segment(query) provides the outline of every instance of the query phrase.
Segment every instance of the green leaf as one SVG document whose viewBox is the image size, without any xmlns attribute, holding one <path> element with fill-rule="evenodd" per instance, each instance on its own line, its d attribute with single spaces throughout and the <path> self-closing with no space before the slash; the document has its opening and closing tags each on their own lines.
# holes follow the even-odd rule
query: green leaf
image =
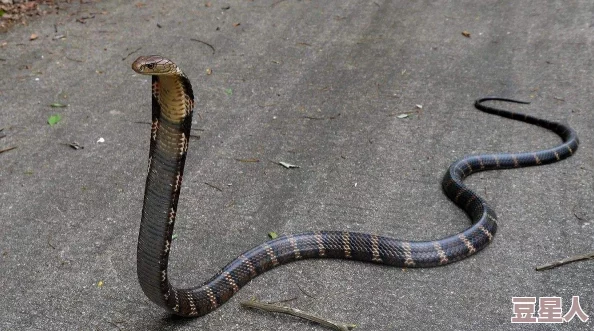
<svg viewBox="0 0 594 331">
<path fill-rule="evenodd" d="M 55 125 L 56 124 L 61 120 L 61 116 L 59 114 L 56 114 L 52 115 L 48 118 L 47 123 L 51 126 Z"/>
<path fill-rule="evenodd" d="M 172 240 L 176 239 L 178 236 L 178 234 L 173 234 L 172 236 Z"/>
<path fill-rule="evenodd" d="M 5 11 L 1 9 L 0 10 L 0 17 L 2 17 L 5 13 Z"/>
<path fill-rule="evenodd" d="M 226 90 L 225 88 L 225 93 L 229 96 L 230 96 L 234 93 L 233 92 L 231 88 L 227 88 Z"/>
<path fill-rule="evenodd" d="M 270 239 L 274 239 L 278 238 L 278 234 L 275 232 L 269 232 L 268 235 Z"/>
<path fill-rule="evenodd" d="M 55 108 L 64 108 L 68 106 L 68 105 L 60 103 L 54 103 L 50 104 L 50 107 Z"/>
</svg>

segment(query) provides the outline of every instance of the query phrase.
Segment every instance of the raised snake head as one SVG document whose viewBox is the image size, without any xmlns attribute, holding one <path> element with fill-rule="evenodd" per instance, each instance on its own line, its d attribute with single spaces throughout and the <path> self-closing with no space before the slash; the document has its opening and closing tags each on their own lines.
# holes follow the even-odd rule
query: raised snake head
<svg viewBox="0 0 594 331">
<path fill-rule="evenodd" d="M 132 64 L 132 69 L 136 72 L 140 74 L 149 75 L 180 75 L 181 71 L 174 62 L 168 59 L 161 56 L 155 55 L 148 56 L 141 56 L 135 60 Z"/>
</svg>

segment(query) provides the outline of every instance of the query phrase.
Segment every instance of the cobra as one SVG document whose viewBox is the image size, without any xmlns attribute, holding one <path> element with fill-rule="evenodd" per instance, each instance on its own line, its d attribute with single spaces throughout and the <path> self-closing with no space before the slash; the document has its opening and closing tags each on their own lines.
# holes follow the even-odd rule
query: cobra
<svg viewBox="0 0 594 331">
<path fill-rule="evenodd" d="M 320 231 L 285 235 L 262 244 L 242 254 L 201 285 L 183 290 L 172 286 L 168 276 L 168 261 L 191 127 L 194 99 L 191 83 L 187 77 L 172 61 L 160 56 L 141 56 L 132 65 L 133 70 L 140 74 L 152 76 L 152 125 L 150 139 L 149 161 L 137 252 L 137 274 L 142 289 L 150 300 L 174 314 L 184 316 L 201 316 L 211 312 L 226 302 L 243 286 L 257 276 L 273 268 L 293 261 L 314 258 L 348 259 L 401 267 L 431 267 L 444 265 L 467 258 L 486 247 L 493 239 L 497 229 L 496 214 L 483 199 L 465 185 L 462 181 L 471 174 L 481 171 L 541 165 L 559 161 L 572 155 L 578 149 L 578 139 L 575 131 L 566 125 L 487 106 L 483 102 L 495 100 L 517 103 L 525 102 L 495 97 L 478 99 L 475 103 L 476 108 L 488 113 L 536 125 L 552 131 L 561 137 L 563 141 L 560 145 L 549 149 L 523 153 L 478 155 L 466 156 L 451 164 L 444 177 L 442 184 L 445 195 L 466 212 L 471 222 L 470 226 L 462 232 L 441 239 L 430 241 L 407 241 L 373 234 L 341 231 Z"/>
</svg>

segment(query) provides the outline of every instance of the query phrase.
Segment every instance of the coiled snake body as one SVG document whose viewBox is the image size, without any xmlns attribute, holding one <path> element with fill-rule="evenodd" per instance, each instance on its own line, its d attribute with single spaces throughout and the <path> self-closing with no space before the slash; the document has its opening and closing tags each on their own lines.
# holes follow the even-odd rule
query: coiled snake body
<svg viewBox="0 0 594 331">
<path fill-rule="evenodd" d="M 262 244 L 240 255 L 209 280 L 197 287 L 179 290 L 171 285 L 167 273 L 168 261 L 190 130 L 194 100 L 192 88 L 189 80 L 173 62 L 160 56 L 144 56 L 138 58 L 131 66 L 139 74 L 152 75 L 152 122 L 148 171 L 137 251 L 137 271 L 140 284 L 145 294 L 154 302 L 174 314 L 184 316 L 202 316 L 214 310 L 225 302 L 253 278 L 277 266 L 297 260 L 312 258 L 332 258 L 349 259 L 402 267 L 430 267 L 448 264 L 465 258 L 481 250 L 493 240 L 497 227 L 495 213 L 483 199 L 463 184 L 462 180 L 471 174 L 481 171 L 532 166 L 556 162 L 572 155 L 578 149 L 578 139 L 574 130 L 562 124 L 486 106 L 482 102 L 493 100 L 521 103 L 525 102 L 500 98 L 484 98 L 476 101 L 475 106 L 485 112 L 537 125 L 555 132 L 563 139 L 562 144 L 550 149 L 526 153 L 478 155 L 464 157 L 451 165 L 445 175 L 442 183 L 445 194 L 469 215 L 472 225 L 461 233 L 433 241 L 405 241 L 372 234 L 340 231 L 325 231 L 286 235 Z"/>
</svg>

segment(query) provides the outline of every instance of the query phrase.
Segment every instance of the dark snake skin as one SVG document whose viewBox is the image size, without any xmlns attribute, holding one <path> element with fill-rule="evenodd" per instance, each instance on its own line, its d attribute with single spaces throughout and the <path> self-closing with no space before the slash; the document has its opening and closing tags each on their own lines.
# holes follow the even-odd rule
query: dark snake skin
<svg viewBox="0 0 594 331">
<path fill-rule="evenodd" d="M 574 130 L 562 124 L 486 106 L 482 103 L 489 101 L 503 101 L 515 103 L 527 103 L 514 100 L 494 97 L 480 99 L 475 102 L 476 108 L 488 113 L 536 125 L 555 132 L 562 138 L 563 143 L 550 149 L 524 153 L 465 156 L 451 165 L 445 175 L 442 184 L 446 196 L 469 215 L 472 225 L 461 233 L 433 241 L 406 241 L 372 234 L 340 231 L 324 231 L 285 235 L 262 244 L 240 255 L 210 279 L 199 286 L 187 289 L 177 289 L 170 284 L 167 271 L 168 261 L 190 130 L 194 102 L 192 88 L 189 80 L 170 60 L 157 56 L 139 57 L 132 66 L 137 73 L 152 75 L 153 85 L 152 107 L 153 123 L 151 132 L 149 165 L 139 237 L 137 255 L 137 271 L 140 284 L 145 294 L 154 302 L 174 314 L 184 316 L 202 316 L 218 308 L 255 277 L 277 266 L 298 260 L 313 258 L 331 258 L 355 260 L 401 267 L 432 267 L 448 264 L 465 258 L 483 249 L 492 241 L 497 229 L 495 213 L 482 198 L 463 184 L 463 180 L 471 174 L 482 171 L 541 165 L 559 161 L 572 155 L 578 149 L 578 139 Z"/>
</svg>

